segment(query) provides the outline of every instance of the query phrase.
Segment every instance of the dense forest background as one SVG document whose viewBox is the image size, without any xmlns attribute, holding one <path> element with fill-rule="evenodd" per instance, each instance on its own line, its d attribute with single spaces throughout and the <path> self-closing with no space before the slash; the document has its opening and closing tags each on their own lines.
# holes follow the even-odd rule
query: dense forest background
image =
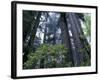
<svg viewBox="0 0 100 80">
<path fill-rule="evenodd" d="M 91 64 L 91 14 L 87 13 L 83 13 L 59 12 L 38 11 L 33 11 L 23 10 L 23 69 L 27 69 L 46 68 L 50 68 L 69 67 L 73 67 L 86 66 L 90 66 Z"/>
</svg>

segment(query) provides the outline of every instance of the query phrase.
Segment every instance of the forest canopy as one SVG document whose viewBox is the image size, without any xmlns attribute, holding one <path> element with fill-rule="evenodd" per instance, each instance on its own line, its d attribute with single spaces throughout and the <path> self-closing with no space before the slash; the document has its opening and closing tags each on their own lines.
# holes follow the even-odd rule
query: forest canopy
<svg viewBox="0 0 100 80">
<path fill-rule="evenodd" d="M 48 68 L 52 68 L 67 67 L 90 66 L 91 64 L 91 14 L 87 13 L 80 13 L 62 12 L 57 12 L 39 11 L 33 11 L 23 10 L 23 69 Z"/>
</svg>

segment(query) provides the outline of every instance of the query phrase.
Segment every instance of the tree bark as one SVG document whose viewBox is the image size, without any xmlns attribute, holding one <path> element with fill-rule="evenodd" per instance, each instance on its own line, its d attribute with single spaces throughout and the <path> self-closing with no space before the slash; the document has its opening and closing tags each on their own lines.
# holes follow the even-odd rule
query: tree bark
<svg viewBox="0 0 100 80">
<path fill-rule="evenodd" d="M 80 66 L 81 64 L 81 62 L 83 58 L 82 55 L 80 58 L 80 54 L 83 54 L 79 52 L 81 51 L 80 50 L 82 49 L 82 47 L 79 37 L 79 33 L 78 35 L 79 32 L 77 28 L 79 26 L 78 23 L 75 22 L 78 20 L 75 20 L 75 16 L 74 13 L 67 13 L 68 15 L 69 24 L 71 25 L 70 29 L 72 33 L 72 42 L 73 40 L 72 45 L 73 43 L 72 47 L 72 51 L 74 62 L 75 67 L 76 66 Z"/>
<path fill-rule="evenodd" d="M 36 34 L 37 29 L 40 21 L 41 13 L 42 12 L 38 12 L 37 18 L 36 19 L 34 25 L 31 23 L 32 28 L 30 32 L 30 38 L 28 43 L 27 41 L 27 46 L 24 46 L 24 50 L 25 50 L 23 58 L 23 62 L 26 62 L 27 60 L 27 56 L 30 48 L 31 49 L 32 48 L 34 39 Z"/>
<path fill-rule="evenodd" d="M 72 56 L 72 48 L 70 38 L 69 34 L 70 35 L 69 33 L 68 24 L 66 17 L 66 13 L 61 13 L 60 17 L 60 21 L 58 22 L 61 29 L 62 43 L 63 44 L 65 45 L 69 52 L 69 57 L 70 61 L 73 63 L 72 66 L 74 64 Z"/>
</svg>

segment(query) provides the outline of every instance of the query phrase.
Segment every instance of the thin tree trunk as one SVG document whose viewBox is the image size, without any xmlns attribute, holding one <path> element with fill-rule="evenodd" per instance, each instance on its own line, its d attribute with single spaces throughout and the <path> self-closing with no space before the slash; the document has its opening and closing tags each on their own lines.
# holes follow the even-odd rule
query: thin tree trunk
<svg viewBox="0 0 100 80">
<path fill-rule="evenodd" d="M 27 41 L 27 46 L 25 46 L 25 51 L 26 49 L 24 56 L 23 57 L 24 61 L 23 59 L 24 63 L 27 59 L 27 56 L 30 48 L 31 49 L 32 48 L 34 39 L 36 34 L 37 28 L 39 24 L 41 15 L 41 12 L 38 12 L 38 15 L 36 20 L 34 24 L 34 26 L 33 24 L 30 26 L 33 26 L 32 29 L 30 33 L 30 38 L 28 43 Z"/>
</svg>

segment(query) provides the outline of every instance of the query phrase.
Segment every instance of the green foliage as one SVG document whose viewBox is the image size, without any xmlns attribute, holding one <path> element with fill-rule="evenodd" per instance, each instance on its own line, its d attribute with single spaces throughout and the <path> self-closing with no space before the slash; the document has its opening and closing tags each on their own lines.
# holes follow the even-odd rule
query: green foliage
<svg viewBox="0 0 100 80">
<path fill-rule="evenodd" d="M 68 54 L 69 55 L 68 49 L 63 45 L 55 45 L 47 44 L 43 44 L 38 48 L 37 49 L 34 53 L 30 53 L 28 56 L 28 60 L 24 63 L 24 69 L 28 69 L 39 68 L 43 67 L 41 68 L 46 68 L 59 67 L 63 67 L 72 66 L 72 64 L 69 60 L 68 58 L 69 58 Z"/>
<path fill-rule="evenodd" d="M 85 22 L 84 23 L 86 27 L 84 29 L 86 33 L 84 34 L 87 36 L 91 36 L 91 15 L 87 14 L 84 15 Z"/>
<path fill-rule="evenodd" d="M 91 61 L 90 56 L 91 55 L 87 53 L 87 49 L 88 50 L 90 54 L 90 48 L 90 45 L 85 45 L 85 47 L 81 49 L 80 48 L 80 53 L 84 53 L 83 57 L 83 61 L 82 61 L 80 66 L 90 66 L 91 65 Z"/>
</svg>

